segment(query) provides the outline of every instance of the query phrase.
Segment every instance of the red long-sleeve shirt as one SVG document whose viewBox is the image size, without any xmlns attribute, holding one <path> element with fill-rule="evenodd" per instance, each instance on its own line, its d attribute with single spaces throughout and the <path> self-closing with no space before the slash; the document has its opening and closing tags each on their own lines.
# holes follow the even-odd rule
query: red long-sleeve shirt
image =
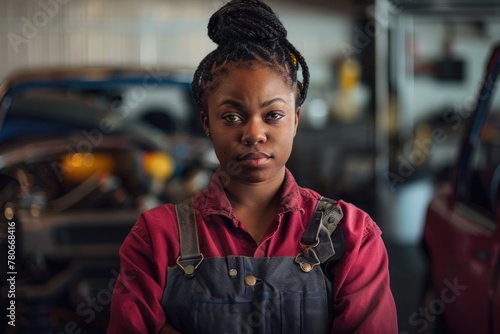
<svg viewBox="0 0 500 334">
<path fill-rule="evenodd" d="M 111 307 L 111 315 L 108 333 L 158 333 L 167 321 L 161 305 L 164 290 L 168 278 L 166 267 L 175 265 L 180 252 L 179 237 L 175 209 L 172 204 L 165 204 L 142 214 L 120 248 L 121 270 L 114 289 Z M 341 221 L 345 242 L 345 256 L 334 268 L 334 314 L 333 333 L 397 333 L 397 319 L 395 305 L 389 285 L 388 258 L 381 236 L 381 231 L 368 215 L 351 204 L 341 201 L 339 205 L 344 215 Z M 201 254 L 207 257 L 219 257 L 229 255 L 261 257 L 284 256 L 295 256 L 302 251 L 299 241 L 312 215 L 320 195 L 312 190 L 299 187 L 287 169 L 277 216 L 260 244 L 256 243 L 235 215 L 225 193 L 217 172 L 213 178 L 210 187 L 195 196 L 194 201 Z"/>
</svg>

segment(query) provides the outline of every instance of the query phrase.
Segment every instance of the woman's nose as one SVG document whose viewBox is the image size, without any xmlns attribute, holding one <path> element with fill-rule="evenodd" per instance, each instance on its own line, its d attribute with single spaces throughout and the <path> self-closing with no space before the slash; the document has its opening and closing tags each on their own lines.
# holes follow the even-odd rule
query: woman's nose
<svg viewBox="0 0 500 334">
<path fill-rule="evenodd" d="M 261 121 L 257 120 L 249 120 L 245 126 L 241 139 L 241 142 L 246 145 L 252 145 L 265 143 L 267 139 L 265 128 Z"/>
</svg>

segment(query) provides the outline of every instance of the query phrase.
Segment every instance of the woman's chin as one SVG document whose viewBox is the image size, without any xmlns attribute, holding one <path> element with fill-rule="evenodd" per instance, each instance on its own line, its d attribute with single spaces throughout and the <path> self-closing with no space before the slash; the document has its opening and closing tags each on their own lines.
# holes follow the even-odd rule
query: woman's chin
<svg viewBox="0 0 500 334">
<path fill-rule="evenodd" d="M 242 183 L 263 183 L 271 181 L 278 177 L 283 178 L 284 176 L 284 167 L 282 172 L 276 170 L 272 170 L 268 168 L 240 168 L 237 173 L 230 173 L 223 171 L 224 176 L 222 178 L 223 183 L 228 181 L 233 180 Z"/>
</svg>

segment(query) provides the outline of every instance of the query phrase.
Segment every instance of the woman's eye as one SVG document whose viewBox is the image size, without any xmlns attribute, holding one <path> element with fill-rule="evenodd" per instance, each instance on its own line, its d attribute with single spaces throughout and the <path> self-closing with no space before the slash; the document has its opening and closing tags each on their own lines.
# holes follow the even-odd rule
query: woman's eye
<svg viewBox="0 0 500 334">
<path fill-rule="evenodd" d="M 224 116 L 223 115 L 223 119 L 229 122 L 236 122 L 242 119 L 237 115 L 233 114 L 229 114 Z"/>
<path fill-rule="evenodd" d="M 282 119 L 285 116 L 279 113 L 272 113 L 267 116 L 267 119 L 275 121 L 278 120 Z"/>
</svg>

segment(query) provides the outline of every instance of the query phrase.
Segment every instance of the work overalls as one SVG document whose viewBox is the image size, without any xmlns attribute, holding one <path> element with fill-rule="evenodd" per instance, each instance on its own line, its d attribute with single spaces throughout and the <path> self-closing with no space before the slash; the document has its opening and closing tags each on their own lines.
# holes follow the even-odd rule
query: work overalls
<svg viewBox="0 0 500 334">
<path fill-rule="evenodd" d="M 215 333 L 219 334 L 258 333 L 281 333 L 285 334 L 302 333 L 320 334 L 330 332 L 333 318 L 333 296 L 331 279 L 325 275 L 335 263 L 339 261 L 344 251 L 343 235 L 339 223 L 343 214 L 334 201 L 322 197 L 318 202 L 313 216 L 300 241 L 303 251 L 295 257 L 278 257 L 256 258 L 241 256 L 214 257 L 204 259 L 199 248 L 194 209 L 191 199 L 176 205 L 181 247 L 180 256 L 177 261 L 178 266 L 167 268 L 167 284 L 163 296 L 162 305 L 170 325 L 182 333 Z"/>
</svg>

